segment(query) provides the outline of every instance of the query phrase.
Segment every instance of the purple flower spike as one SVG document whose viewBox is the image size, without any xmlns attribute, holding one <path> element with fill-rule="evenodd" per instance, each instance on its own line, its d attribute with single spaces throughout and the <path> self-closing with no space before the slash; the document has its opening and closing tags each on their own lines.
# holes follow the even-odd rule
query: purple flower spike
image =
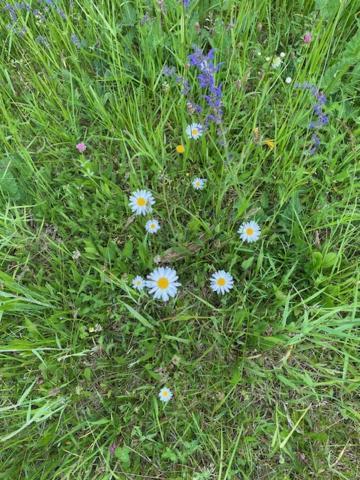
<svg viewBox="0 0 360 480">
<path fill-rule="evenodd" d="M 219 125 L 222 121 L 222 117 L 223 113 L 222 108 L 222 92 L 221 85 L 216 86 L 215 73 L 219 71 L 221 64 L 214 64 L 215 51 L 212 49 L 205 55 L 200 48 L 194 46 L 194 52 L 188 56 L 190 65 L 196 67 L 199 72 L 197 79 L 201 88 L 208 91 L 208 94 L 204 95 L 203 97 L 210 108 L 210 111 L 206 117 L 205 124 L 207 125 L 211 122 Z"/>
<path fill-rule="evenodd" d="M 324 92 L 320 91 L 316 86 L 308 82 L 302 83 L 296 83 L 295 86 L 296 88 L 305 89 L 309 90 L 315 98 L 317 102 L 313 107 L 314 114 L 316 115 L 317 119 L 310 122 L 309 129 L 315 130 L 316 129 L 318 130 L 328 125 L 329 123 L 329 117 L 325 114 L 323 110 L 323 106 L 327 103 L 327 99 Z M 320 145 L 320 139 L 317 134 L 313 134 L 311 138 L 312 142 L 311 146 L 307 154 L 313 155 L 318 149 Z"/>
<path fill-rule="evenodd" d="M 188 55 L 188 64 L 185 68 L 195 67 L 197 75 L 197 79 L 198 85 L 203 92 L 201 97 L 206 105 L 202 106 L 198 104 L 192 91 L 192 86 L 188 80 L 182 76 L 177 74 L 174 67 L 169 67 L 165 65 L 162 72 L 164 76 L 173 78 L 173 82 L 181 86 L 181 92 L 186 98 L 187 111 L 192 115 L 204 115 L 202 123 L 206 129 L 211 122 L 219 126 L 222 122 L 223 113 L 222 90 L 222 85 L 216 83 L 215 74 L 219 71 L 221 64 L 214 64 L 215 50 L 211 49 L 206 55 L 199 47 L 194 46 L 193 52 Z"/>
</svg>

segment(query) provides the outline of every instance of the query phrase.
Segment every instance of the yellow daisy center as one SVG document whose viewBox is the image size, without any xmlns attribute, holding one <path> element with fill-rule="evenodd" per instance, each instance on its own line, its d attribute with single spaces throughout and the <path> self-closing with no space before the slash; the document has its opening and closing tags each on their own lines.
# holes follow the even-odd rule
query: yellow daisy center
<svg viewBox="0 0 360 480">
<path fill-rule="evenodd" d="M 152 229 L 155 229 L 155 224 L 154 223 L 150 225 L 151 230 Z"/>
<path fill-rule="evenodd" d="M 200 182 L 201 181 L 196 181 L 196 186 L 200 187 L 199 186 L 201 185 Z"/>
<path fill-rule="evenodd" d="M 195 136 L 199 133 L 199 130 L 197 128 L 193 128 L 195 129 L 192 129 L 192 135 Z"/>
<path fill-rule="evenodd" d="M 246 231 L 245 231 L 248 236 L 252 236 L 254 233 L 254 229 L 251 227 L 246 228 Z"/>
<path fill-rule="evenodd" d="M 138 197 L 136 201 L 137 205 L 140 207 L 146 206 L 147 202 L 147 200 L 143 197 Z"/>
<path fill-rule="evenodd" d="M 162 396 L 164 397 L 168 397 L 169 395 L 168 390 L 167 392 L 166 390 L 162 392 Z"/>
<path fill-rule="evenodd" d="M 219 287 L 225 286 L 226 282 L 226 280 L 222 277 L 220 278 L 218 278 L 216 282 Z"/>
<path fill-rule="evenodd" d="M 162 289 L 163 290 L 169 287 L 169 281 L 166 277 L 162 277 L 157 280 L 157 284 L 158 288 Z"/>
<path fill-rule="evenodd" d="M 181 144 L 177 146 L 176 149 L 177 153 L 184 153 L 185 149 L 185 147 Z"/>
</svg>

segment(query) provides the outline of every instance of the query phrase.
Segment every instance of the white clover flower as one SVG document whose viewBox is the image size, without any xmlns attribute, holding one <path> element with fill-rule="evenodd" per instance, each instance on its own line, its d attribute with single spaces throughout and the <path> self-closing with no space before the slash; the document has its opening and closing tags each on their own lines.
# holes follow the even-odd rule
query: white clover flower
<svg viewBox="0 0 360 480">
<path fill-rule="evenodd" d="M 222 270 L 215 272 L 211 277 L 210 282 L 210 286 L 213 291 L 219 294 L 223 294 L 226 293 L 232 289 L 234 284 L 233 278 L 231 274 Z"/>
<path fill-rule="evenodd" d="M 285 52 L 281 52 L 280 55 L 281 58 L 285 58 L 286 55 Z"/>
<path fill-rule="evenodd" d="M 131 194 L 129 201 L 130 207 L 133 212 L 137 215 L 145 215 L 152 211 L 152 206 L 155 202 L 155 201 L 151 192 L 144 190 L 138 190 Z"/>
<path fill-rule="evenodd" d="M 148 221 L 147 221 L 145 225 L 145 228 L 148 233 L 155 234 L 160 229 L 160 225 L 158 221 L 156 219 L 152 219 Z"/>
<path fill-rule="evenodd" d="M 280 67 L 282 63 L 281 57 L 277 56 L 273 59 L 272 64 L 272 68 L 276 69 Z"/>
<path fill-rule="evenodd" d="M 286 77 L 285 81 L 287 84 L 291 84 L 292 80 L 292 78 L 290 77 Z"/>
<path fill-rule="evenodd" d="M 195 190 L 200 190 L 204 189 L 204 188 L 206 184 L 206 179 L 199 178 L 197 177 L 192 181 L 192 185 Z"/>
<path fill-rule="evenodd" d="M 143 289 L 145 286 L 145 281 L 141 276 L 137 276 L 133 279 L 132 284 L 132 286 L 139 291 L 143 290 Z"/>
<path fill-rule="evenodd" d="M 201 137 L 203 133 L 203 127 L 202 125 L 197 123 L 195 123 L 188 125 L 186 128 L 186 133 L 189 139 L 190 138 L 191 139 L 195 139 L 195 140 Z"/>
<path fill-rule="evenodd" d="M 81 256 L 81 254 L 79 250 L 77 248 L 74 252 L 73 250 L 72 257 L 74 260 L 78 260 Z"/>
<path fill-rule="evenodd" d="M 179 279 L 176 272 L 174 269 L 167 267 L 159 267 L 154 270 L 151 274 L 147 276 L 146 286 L 149 290 L 149 293 L 156 299 L 160 299 L 166 303 L 170 298 L 175 296 L 180 283 L 176 281 Z"/>
<path fill-rule="evenodd" d="M 254 221 L 250 221 L 242 224 L 239 229 L 238 232 L 242 240 L 250 243 L 256 241 L 260 238 L 261 230 L 260 226 Z"/>
<path fill-rule="evenodd" d="M 169 402 L 173 396 L 173 395 L 172 391 L 168 388 L 167 387 L 163 387 L 160 391 L 158 396 L 159 396 L 160 401 L 161 401 L 165 403 Z"/>
</svg>

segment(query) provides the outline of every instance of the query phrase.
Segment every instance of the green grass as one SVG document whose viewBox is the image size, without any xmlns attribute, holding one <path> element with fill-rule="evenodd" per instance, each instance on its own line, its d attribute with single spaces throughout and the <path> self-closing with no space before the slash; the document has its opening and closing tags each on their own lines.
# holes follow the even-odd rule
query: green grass
<svg viewBox="0 0 360 480">
<path fill-rule="evenodd" d="M 16 29 L 28 28 L 24 38 L 9 28 L 9 12 L 1 10 L 0 107 L 0 480 L 216 479 L 221 480 L 360 479 L 359 444 L 359 301 L 357 173 L 359 125 L 360 34 L 356 17 L 360 1 L 316 0 L 193 1 L 187 12 L 178 0 L 160 2 L 141 0 L 121 2 L 85 0 L 65 3 L 66 21 L 51 7 L 43 22 L 24 10 L 18 14 Z M 192 119 L 178 85 L 161 74 L 165 63 L 187 78 L 198 95 L 195 71 L 185 65 L 194 45 L 216 49 L 216 62 L 224 62 L 216 80 L 223 83 L 224 119 L 220 143 L 213 127 L 197 142 L 186 140 L 185 129 Z M 177 298 L 164 305 L 132 289 L 131 280 L 137 274 L 145 276 L 159 264 L 176 268 L 182 285 Z M 308 81 L 325 90 L 330 124 L 320 132 L 321 145 L 316 155 L 308 156 L 313 99 L 309 92 L 295 88 L 293 83 Z M 145 218 L 132 217 L 128 204 L 129 193 L 142 187 L 151 190 L 156 198 L 155 212 L 163 228 L 151 238 L 144 233 Z M 209 289 L 209 276 L 220 268 L 232 272 L 236 288 L 221 298 Z M 240 222 L 255 218 L 262 227 L 261 239 L 255 244 L 242 244 L 237 233 Z M 167 405 L 160 404 L 157 393 L 164 384 L 175 394 Z M 195 175 L 208 179 L 205 191 L 195 193 L 190 184 Z M 280 68 L 272 70 L 270 58 L 283 51 L 287 54 Z M 311 30 L 314 41 L 305 46 L 301 36 Z M 74 147 L 81 140 L 88 145 L 83 156 Z M 83 42 L 79 49 L 71 41 L 72 32 Z M 185 155 L 177 155 L 175 146 L 184 142 Z M 271 150 L 262 141 L 273 138 L 276 147 Z M 32 0 L 32 6 L 44 11 L 45 5 Z"/>
</svg>

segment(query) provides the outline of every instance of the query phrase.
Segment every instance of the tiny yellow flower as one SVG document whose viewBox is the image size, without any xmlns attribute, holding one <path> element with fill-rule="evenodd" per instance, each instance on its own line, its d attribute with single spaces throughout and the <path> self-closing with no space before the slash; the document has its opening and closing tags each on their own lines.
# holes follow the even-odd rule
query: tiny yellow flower
<svg viewBox="0 0 360 480">
<path fill-rule="evenodd" d="M 177 144 L 176 151 L 177 153 L 182 154 L 185 152 L 185 148 L 184 145 L 180 144 L 178 146 Z"/>
<path fill-rule="evenodd" d="M 273 150 L 275 146 L 275 141 L 270 139 L 265 139 L 263 143 L 268 146 L 270 150 Z"/>
</svg>

